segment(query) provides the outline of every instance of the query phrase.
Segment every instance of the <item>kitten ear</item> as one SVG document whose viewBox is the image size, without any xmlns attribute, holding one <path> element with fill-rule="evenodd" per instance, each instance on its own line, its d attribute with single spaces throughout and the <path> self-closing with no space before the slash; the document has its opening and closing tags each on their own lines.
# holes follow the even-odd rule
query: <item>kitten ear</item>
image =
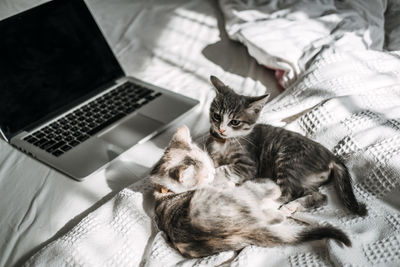
<svg viewBox="0 0 400 267">
<path fill-rule="evenodd" d="M 184 143 L 190 145 L 192 141 L 191 139 L 190 132 L 187 126 L 184 125 L 179 128 L 178 129 L 174 135 L 172 139 L 173 142 Z"/>
<path fill-rule="evenodd" d="M 194 166 L 180 165 L 169 170 L 169 176 L 175 180 L 181 183 L 184 182 L 184 181 L 192 178 L 194 174 Z"/>
<path fill-rule="evenodd" d="M 217 94 L 221 94 L 229 90 L 229 87 L 222 82 L 221 80 L 216 77 L 212 75 L 210 77 L 211 84 L 212 83 L 216 90 Z"/>
<path fill-rule="evenodd" d="M 195 172 L 194 166 L 192 165 L 183 170 L 180 174 L 180 176 L 179 180 L 181 183 L 185 181 L 191 181 L 193 179 Z"/>
<path fill-rule="evenodd" d="M 250 97 L 250 101 L 249 108 L 253 110 L 255 113 L 259 113 L 267 102 L 269 98 L 270 95 L 269 94 L 265 94 L 265 95 L 254 97 Z"/>
</svg>

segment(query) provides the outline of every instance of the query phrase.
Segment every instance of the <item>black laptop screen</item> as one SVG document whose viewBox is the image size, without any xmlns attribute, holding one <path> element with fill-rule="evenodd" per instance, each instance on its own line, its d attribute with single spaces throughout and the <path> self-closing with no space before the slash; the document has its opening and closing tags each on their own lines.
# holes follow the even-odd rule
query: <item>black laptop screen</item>
<svg viewBox="0 0 400 267">
<path fill-rule="evenodd" d="M 94 94 L 101 86 L 122 76 L 123 72 L 121 68 L 86 6 L 83 0 L 55 0 L 4 20 L 0 22 L 0 127 L 8 138 L 19 132 L 30 127 L 44 118 L 53 116 L 77 101 Z"/>
</svg>

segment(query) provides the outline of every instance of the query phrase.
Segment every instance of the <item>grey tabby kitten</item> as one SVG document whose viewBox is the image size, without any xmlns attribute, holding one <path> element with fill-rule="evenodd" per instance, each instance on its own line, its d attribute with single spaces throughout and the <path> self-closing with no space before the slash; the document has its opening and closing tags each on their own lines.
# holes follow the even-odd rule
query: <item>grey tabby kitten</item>
<svg viewBox="0 0 400 267">
<path fill-rule="evenodd" d="M 292 219 L 278 207 L 283 203 L 277 201 L 281 193 L 279 188 L 272 180 L 262 179 L 262 183 L 248 181 L 239 186 L 213 186 L 215 170 L 211 159 L 208 154 L 192 142 L 189 131 L 187 127 L 181 127 L 173 137 L 163 156 L 152 170 L 150 178 L 154 185 L 155 207 L 156 222 L 159 229 L 165 232 L 173 246 L 183 255 L 190 258 L 208 256 L 222 251 L 233 250 L 237 251 L 248 245 L 256 245 L 265 247 L 283 244 L 295 244 L 305 241 L 332 238 L 350 246 L 351 242 L 346 235 L 340 230 L 328 225 L 320 226 L 313 224 L 309 224 Z"/>
<path fill-rule="evenodd" d="M 214 161 L 218 176 L 228 177 L 233 183 L 240 184 L 247 180 L 256 177 L 271 177 L 280 187 L 282 191 L 282 202 L 288 202 L 295 199 L 304 207 L 316 207 L 326 202 L 326 196 L 317 191 L 319 186 L 333 180 L 334 185 L 346 208 L 357 215 L 365 215 L 367 211 L 364 204 L 357 202 L 351 186 L 351 179 L 348 169 L 336 156 L 323 146 L 297 133 L 269 125 L 256 123 L 262 109 L 268 99 L 269 95 L 254 97 L 245 96 L 237 94 L 216 77 L 212 75 L 210 79 L 216 90 L 216 96 L 212 102 L 210 109 L 210 136 L 207 141 L 207 149 Z"/>
</svg>

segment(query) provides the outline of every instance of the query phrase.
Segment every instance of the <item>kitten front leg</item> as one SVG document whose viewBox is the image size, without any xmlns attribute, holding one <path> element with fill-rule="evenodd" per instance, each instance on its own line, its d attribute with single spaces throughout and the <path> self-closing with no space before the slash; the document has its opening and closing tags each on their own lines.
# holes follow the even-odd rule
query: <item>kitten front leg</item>
<svg viewBox="0 0 400 267">
<path fill-rule="evenodd" d="M 322 206 L 327 204 L 327 196 L 317 191 L 313 191 L 306 195 L 295 200 L 297 202 L 302 206 L 305 208 L 314 208 Z"/>
<path fill-rule="evenodd" d="M 213 182 L 213 186 L 216 187 L 224 188 L 235 187 L 235 182 L 230 179 L 231 178 L 226 175 L 225 165 L 216 168 L 215 177 Z"/>
<path fill-rule="evenodd" d="M 234 163 L 220 166 L 216 168 L 216 172 L 226 177 L 237 185 L 241 184 L 247 180 L 253 179 L 255 178 L 257 174 L 257 170 L 255 166 L 243 163 L 244 162 L 236 162 L 238 163 Z"/>
<path fill-rule="evenodd" d="M 216 176 L 221 177 L 225 177 L 229 179 L 229 181 L 230 181 L 236 184 L 240 183 L 241 179 L 234 171 L 232 166 L 228 165 L 224 165 L 216 168 Z"/>
</svg>

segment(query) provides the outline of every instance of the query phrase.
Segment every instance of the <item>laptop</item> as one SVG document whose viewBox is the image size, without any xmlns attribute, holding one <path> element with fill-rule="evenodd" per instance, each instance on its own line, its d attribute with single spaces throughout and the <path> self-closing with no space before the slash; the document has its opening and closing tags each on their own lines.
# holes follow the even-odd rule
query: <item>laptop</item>
<svg viewBox="0 0 400 267">
<path fill-rule="evenodd" d="M 136 144 L 146 141 L 173 123 L 180 117 L 194 108 L 198 101 L 125 75 L 111 49 L 83 0 L 54 0 L 0 21 L 0 127 L 2 137 L 12 145 L 36 159 L 77 180 L 82 180 L 89 175 L 103 168 L 122 153 Z"/>
</svg>

